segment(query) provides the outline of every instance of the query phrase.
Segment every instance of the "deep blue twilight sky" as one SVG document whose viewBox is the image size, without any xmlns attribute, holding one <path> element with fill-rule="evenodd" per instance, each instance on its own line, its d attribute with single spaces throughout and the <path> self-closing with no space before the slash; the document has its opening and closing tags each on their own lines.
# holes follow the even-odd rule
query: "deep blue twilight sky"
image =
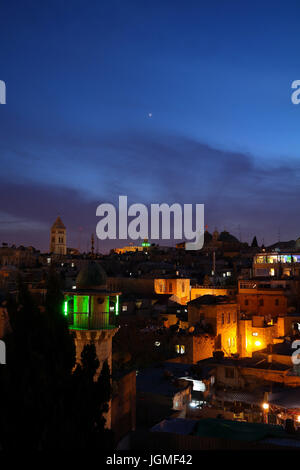
<svg viewBox="0 0 300 470">
<path fill-rule="evenodd" d="M 279 228 L 282 239 L 297 238 L 300 234 L 300 107 L 291 103 L 291 82 L 300 78 L 300 1 L 202 0 L 84 0 L 18 1 L 0 2 L 0 77 L 7 85 L 7 105 L 0 105 L 0 242 L 32 245 L 46 251 L 49 243 L 49 227 L 59 213 L 68 228 L 68 246 L 78 247 L 78 228 L 82 227 L 81 248 L 85 249 L 96 224 L 95 208 L 102 202 L 116 202 L 119 194 L 129 195 L 129 202 L 205 203 L 205 220 L 210 231 L 226 229 L 248 241 L 255 235 L 266 244 L 277 241 Z M 103 251 L 112 245 L 102 242 L 98 248 Z"/>
</svg>

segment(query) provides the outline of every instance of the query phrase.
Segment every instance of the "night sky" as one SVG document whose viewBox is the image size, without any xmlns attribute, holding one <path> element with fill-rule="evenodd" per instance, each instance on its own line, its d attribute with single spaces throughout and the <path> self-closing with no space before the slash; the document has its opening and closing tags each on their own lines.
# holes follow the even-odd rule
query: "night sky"
<svg viewBox="0 0 300 470">
<path fill-rule="evenodd" d="M 300 107 L 291 103 L 291 82 L 300 78 L 300 1 L 196 1 L 156 0 L 18 1 L 0 2 L 0 77 L 7 85 L 7 105 L 0 105 L 0 242 L 30 245 L 47 251 L 49 243 L 49 228 L 57 216 L 61 216 L 68 230 L 68 246 L 78 247 L 79 227 L 82 227 L 81 248 L 85 249 L 97 222 L 96 207 L 102 202 L 117 202 L 118 195 L 128 195 L 129 203 L 205 203 L 205 218 L 209 231 L 226 229 L 248 242 L 256 234 L 259 242 L 271 243 L 277 241 L 279 229 L 282 241 L 300 237 Z M 98 249 L 104 251 L 113 244 L 101 242 Z M 125 245 L 115 241 L 114 246 Z"/>
</svg>

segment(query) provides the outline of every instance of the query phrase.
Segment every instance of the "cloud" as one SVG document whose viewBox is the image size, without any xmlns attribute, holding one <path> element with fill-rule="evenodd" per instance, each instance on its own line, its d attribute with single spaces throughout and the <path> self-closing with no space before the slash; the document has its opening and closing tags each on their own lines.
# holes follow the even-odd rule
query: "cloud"
<svg viewBox="0 0 300 470">
<path fill-rule="evenodd" d="M 56 135 L 50 143 L 47 136 L 39 139 L 39 150 L 30 142 L 26 142 L 22 150 L 15 145 L 13 150 L 14 158 L 9 160 L 9 148 L 1 149 L 7 157 L 6 164 L 0 177 L 0 196 L 2 211 L 11 217 L 10 224 L 0 213 L 0 230 L 5 228 L 5 237 L 9 236 L 12 242 L 24 243 L 22 237 L 29 239 L 33 231 L 36 244 L 46 250 L 49 236 L 48 229 L 59 213 L 68 228 L 70 245 L 78 246 L 78 226 L 83 227 L 84 244 L 88 244 L 89 236 L 95 229 L 97 220 L 95 215 L 96 207 L 102 202 L 117 202 L 119 195 L 128 195 L 129 203 L 205 203 L 205 220 L 211 230 L 216 226 L 237 232 L 240 228 L 248 240 L 256 233 L 272 242 L 279 226 L 283 237 L 295 238 L 298 229 L 296 213 L 300 210 L 299 195 L 299 185 L 300 165 L 293 160 L 286 160 L 284 165 L 269 164 L 251 155 L 214 148 L 183 136 L 166 135 L 157 133 L 148 134 L 130 132 L 102 135 Z M 38 226 L 41 230 L 40 237 L 36 234 Z M 108 241 L 103 246 L 113 246 Z"/>
</svg>

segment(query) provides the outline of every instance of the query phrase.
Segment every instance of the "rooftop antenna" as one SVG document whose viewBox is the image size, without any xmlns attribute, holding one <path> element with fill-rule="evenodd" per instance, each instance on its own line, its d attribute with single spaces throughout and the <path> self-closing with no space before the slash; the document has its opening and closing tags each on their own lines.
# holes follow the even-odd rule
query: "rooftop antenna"
<svg viewBox="0 0 300 470">
<path fill-rule="evenodd" d="M 80 227 L 78 229 L 78 250 L 80 254 L 81 248 L 81 233 L 83 229 L 84 228 Z"/>
<path fill-rule="evenodd" d="M 91 254 L 93 258 L 94 256 L 94 235 L 92 232 L 91 239 Z"/>
</svg>

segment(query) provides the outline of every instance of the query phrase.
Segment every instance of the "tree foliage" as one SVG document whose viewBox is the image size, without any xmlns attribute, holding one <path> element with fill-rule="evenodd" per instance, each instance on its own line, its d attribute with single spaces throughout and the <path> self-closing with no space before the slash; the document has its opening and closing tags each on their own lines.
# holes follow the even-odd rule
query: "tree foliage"
<svg viewBox="0 0 300 470">
<path fill-rule="evenodd" d="M 66 320 L 62 313 L 62 297 L 59 280 L 52 270 L 48 275 L 47 292 L 44 309 L 39 309 L 25 285 L 20 280 L 17 301 L 9 300 L 7 305 L 11 329 L 4 339 L 6 344 L 7 364 L 0 367 L 0 447 L 5 450 L 24 449 L 40 450 L 62 448 L 85 449 L 93 446 L 109 448 L 112 444 L 112 434 L 105 429 L 105 419 L 103 415 L 108 408 L 107 403 L 110 397 L 110 374 L 108 364 L 104 365 L 97 381 L 93 380 L 99 365 L 94 344 L 86 345 L 82 352 L 82 364 L 75 365 L 75 350 L 74 339 L 70 333 Z"/>
</svg>

